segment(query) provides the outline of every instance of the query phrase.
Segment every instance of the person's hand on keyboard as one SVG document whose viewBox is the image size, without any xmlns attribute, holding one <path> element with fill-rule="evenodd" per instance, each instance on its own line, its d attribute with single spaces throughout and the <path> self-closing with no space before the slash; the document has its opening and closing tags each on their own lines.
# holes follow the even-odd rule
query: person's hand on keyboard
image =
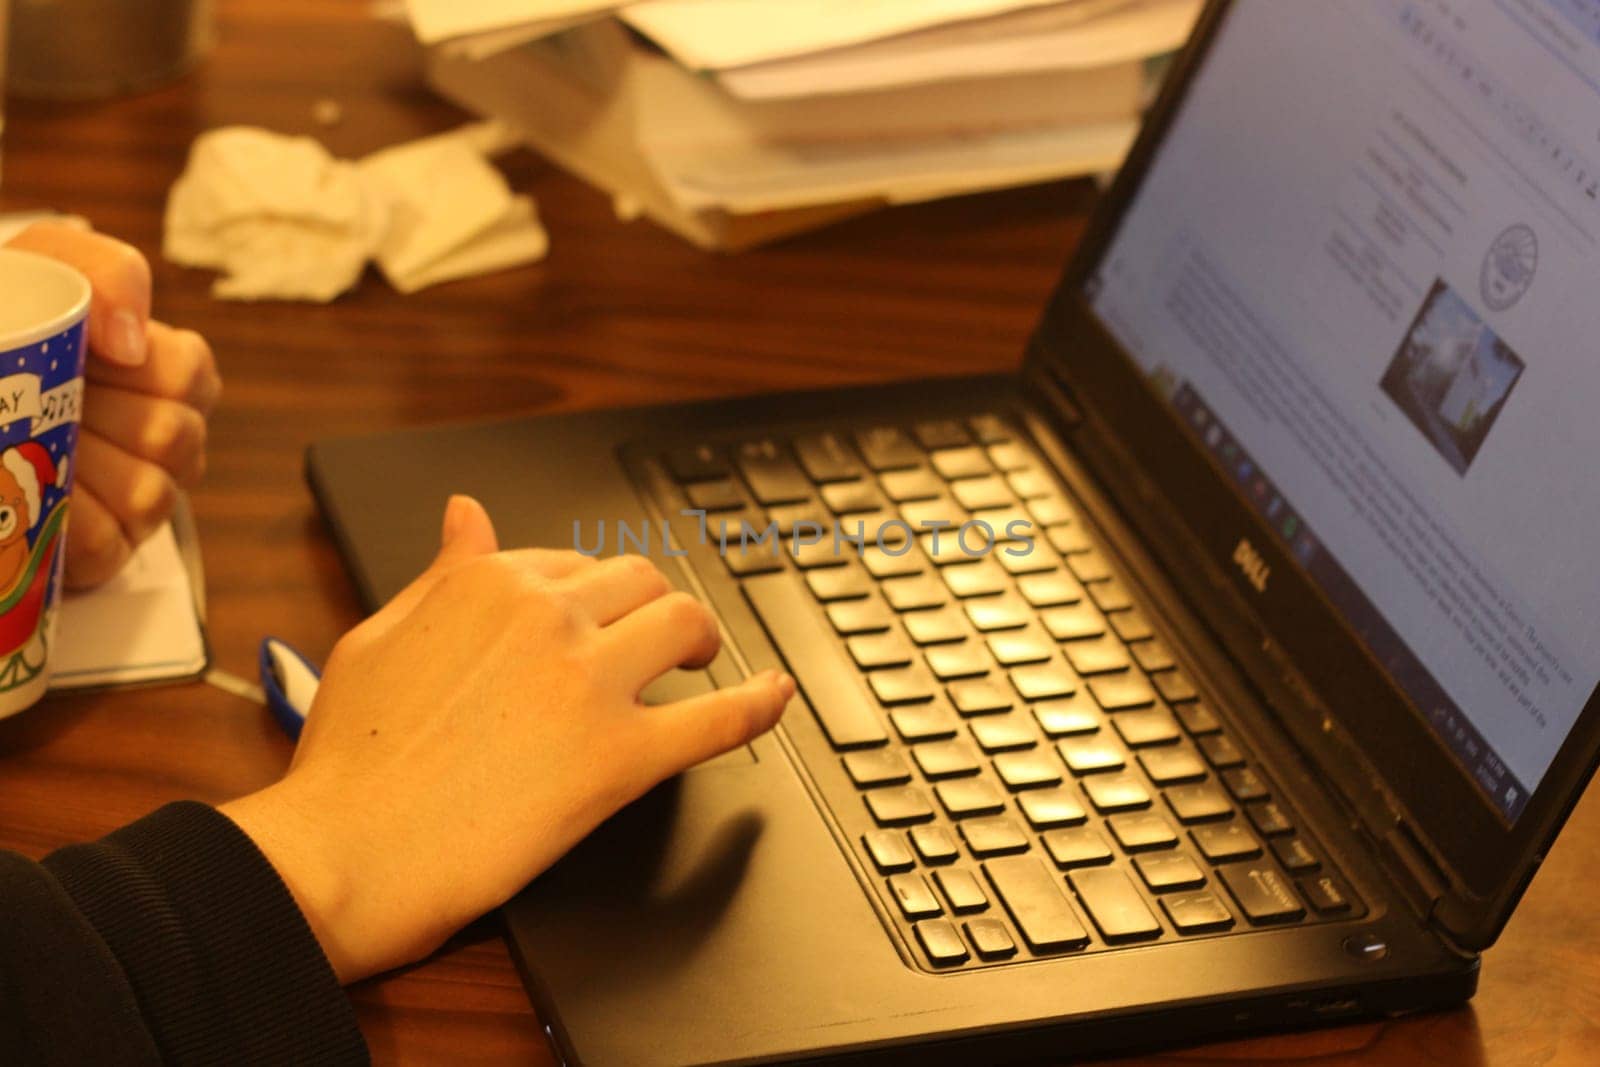
<svg viewBox="0 0 1600 1067">
<path fill-rule="evenodd" d="M 498 551 L 491 520 L 476 501 L 457 496 L 446 509 L 441 551 L 431 567 L 385 607 L 341 639 L 330 658 L 289 773 L 280 783 L 221 808 L 257 842 L 288 884 L 341 980 L 346 982 L 420 958 L 459 927 L 509 898 L 614 812 L 661 781 L 701 761 L 744 744 L 772 727 L 795 692 L 794 680 L 777 672 L 763 672 L 734 687 L 658 707 L 641 706 L 638 693 L 654 679 L 677 666 L 704 666 L 716 655 L 721 641 L 713 615 L 642 557 L 589 558 L 570 551 Z"/>
<path fill-rule="evenodd" d="M 205 471 L 206 419 L 218 399 L 221 383 L 211 349 L 199 335 L 151 320 L 151 277 L 148 263 L 136 249 L 112 238 L 59 223 L 36 223 L 7 242 L 8 246 L 49 256 L 73 266 L 87 277 L 93 289 L 85 370 L 86 388 L 67 536 L 64 582 L 75 589 L 100 584 L 118 572 L 137 546 L 171 516 L 178 488 L 193 486 Z"/>
</svg>

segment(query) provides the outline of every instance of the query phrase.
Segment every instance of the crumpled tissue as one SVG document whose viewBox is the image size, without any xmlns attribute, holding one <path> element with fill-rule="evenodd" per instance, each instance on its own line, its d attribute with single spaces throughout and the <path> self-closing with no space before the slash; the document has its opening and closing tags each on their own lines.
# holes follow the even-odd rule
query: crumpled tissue
<svg viewBox="0 0 1600 1067">
<path fill-rule="evenodd" d="M 510 142 L 503 126 L 482 123 L 377 152 L 357 162 L 335 159 L 316 141 L 251 127 L 227 127 L 203 134 L 192 146 L 187 167 L 168 196 L 163 253 L 175 263 L 220 271 L 212 293 L 220 299 L 330 301 L 356 284 L 369 261 L 375 261 L 391 284 L 404 294 L 447 281 L 504 269 L 542 259 L 549 242 L 530 197 L 513 195 L 488 158 Z"/>
</svg>

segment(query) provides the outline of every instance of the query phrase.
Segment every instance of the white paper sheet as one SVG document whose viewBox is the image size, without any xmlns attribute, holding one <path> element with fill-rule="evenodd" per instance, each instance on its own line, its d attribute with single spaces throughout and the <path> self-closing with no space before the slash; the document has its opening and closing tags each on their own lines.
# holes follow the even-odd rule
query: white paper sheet
<svg viewBox="0 0 1600 1067">
<path fill-rule="evenodd" d="M 969 23 L 933 29 L 847 48 L 717 72 L 717 81 L 740 98 L 755 100 L 857 92 L 947 80 L 961 80 L 1034 71 L 1082 69 L 1144 59 L 1177 49 L 1187 40 L 1204 0 L 1082 0 Z"/>
<path fill-rule="evenodd" d="M 618 0 L 405 0 L 416 36 L 425 44 L 433 44 L 452 38 L 503 30 L 528 24 L 571 19 L 582 16 L 605 13 L 618 6 Z"/>
<path fill-rule="evenodd" d="M 718 70 L 843 47 L 957 21 L 982 18 L 1025 8 L 1058 4 L 1064 0 L 781 0 L 646 0 L 628 5 L 620 14 L 626 22 L 645 33 L 685 65 L 698 70 Z"/>
</svg>

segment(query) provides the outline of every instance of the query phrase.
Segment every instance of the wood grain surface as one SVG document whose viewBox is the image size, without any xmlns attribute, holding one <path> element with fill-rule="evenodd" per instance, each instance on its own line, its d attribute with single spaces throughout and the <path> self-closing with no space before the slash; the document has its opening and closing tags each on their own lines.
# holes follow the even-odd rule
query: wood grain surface
<svg viewBox="0 0 1600 1067">
<path fill-rule="evenodd" d="M 221 304 L 208 297 L 209 278 L 159 261 L 160 223 L 165 195 L 198 132 L 236 122 L 316 137 L 346 156 L 452 126 L 465 118 L 427 92 L 409 35 L 354 0 L 220 0 L 218 49 L 201 69 L 177 84 L 132 98 L 77 106 L 9 102 L 0 208 L 56 207 L 78 212 L 145 249 L 155 264 L 158 316 L 205 332 L 218 352 L 227 387 L 213 423 L 209 480 L 193 497 L 208 575 L 211 641 L 220 667 L 250 677 L 257 640 L 271 632 L 320 657 L 359 615 L 355 597 L 301 479 L 301 451 L 316 437 L 475 416 L 573 409 L 1012 368 L 1034 316 L 1079 235 L 1094 192 L 1082 182 L 889 211 L 735 258 L 701 253 L 646 223 L 618 223 L 606 198 L 523 151 L 506 161 L 512 185 L 536 195 L 554 244 L 545 264 L 401 298 L 371 274 L 355 292 L 327 307 Z M 291 748 L 261 708 L 202 684 L 52 698 L 0 726 L 0 846 L 32 855 L 100 834 L 175 798 L 222 800 L 268 783 L 285 768 Z M 1486 965 L 1475 1004 L 1452 1013 L 1164 1053 L 1152 1062 L 1524 1065 L 1600 1061 L 1600 928 L 1592 909 L 1600 876 L 1600 804 L 1592 796 L 1580 809 Z M 428 961 L 351 989 L 362 1026 L 379 1063 L 551 1063 L 493 918 L 477 923 Z M 337 101 L 343 120 L 321 129 L 312 114 L 319 100 Z"/>
</svg>

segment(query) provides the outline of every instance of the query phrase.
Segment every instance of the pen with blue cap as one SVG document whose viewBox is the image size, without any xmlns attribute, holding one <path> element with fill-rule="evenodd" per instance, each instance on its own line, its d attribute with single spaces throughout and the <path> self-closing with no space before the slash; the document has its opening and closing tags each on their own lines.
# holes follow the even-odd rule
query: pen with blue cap
<svg viewBox="0 0 1600 1067">
<path fill-rule="evenodd" d="M 270 713 L 291 739 L 298 739 L 320 683 L 320 673 L 304 655 L 277 638 L 267 637 L 261 642 L 259 654 L 260 681 Z"/>
</svg>

